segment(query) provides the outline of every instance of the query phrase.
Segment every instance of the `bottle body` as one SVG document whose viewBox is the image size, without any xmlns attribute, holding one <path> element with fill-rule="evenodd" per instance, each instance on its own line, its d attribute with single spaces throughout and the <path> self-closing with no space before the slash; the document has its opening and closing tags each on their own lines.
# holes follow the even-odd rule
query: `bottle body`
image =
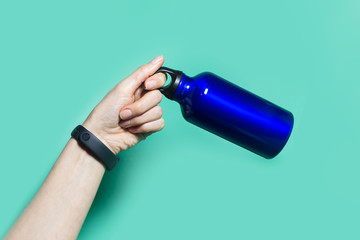
<svg viewBox="0 0 360 240">
<path fill-rule="evenodd" d="M 206 130 L 249 150 L 266 158 L 272 158 L 278 154 L 286 144 L 292 130 L 294 119 L 292 114 L 288 111 L 244 89 L 212 73 L 204 72 L 194 77 L 190 77 L 182 73 L 181 79 L 172 98 L 180 104 L 184 118 L 188 121 Z"/>
</svg>

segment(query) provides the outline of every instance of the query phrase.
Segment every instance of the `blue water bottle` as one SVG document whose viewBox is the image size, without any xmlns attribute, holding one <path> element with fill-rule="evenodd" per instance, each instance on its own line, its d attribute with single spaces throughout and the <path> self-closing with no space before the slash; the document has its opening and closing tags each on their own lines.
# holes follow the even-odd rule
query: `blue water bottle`
<svg viewBox="0 0 360 240">
<path fill-rule="evenodd" d="M 289 137 L 293 127 L 294 119 L 292 113 L 248 91 L 210 72 L 204 72 L 192 77 L 187 76 L 183 72 L 164 67 L 161 67 L 157 72 L 168 73 L 171 77 L 171 83 L 159 90 L 169 99 L 176 101 L 180 104 L 183 116 L 186 120 L 202 128 L 268 159 L 275 157 L 284 147 Z"/>
</svg>

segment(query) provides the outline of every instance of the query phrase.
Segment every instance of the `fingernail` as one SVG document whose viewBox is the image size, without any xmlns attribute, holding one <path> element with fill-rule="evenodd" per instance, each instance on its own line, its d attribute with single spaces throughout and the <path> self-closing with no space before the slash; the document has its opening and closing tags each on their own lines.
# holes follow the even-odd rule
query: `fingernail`
<svg viewBox="0 0 360 240">
<path fill-rule="evenodd" d="M 122 111 L 120 115 L 123 120 L 129 118 L 131 116 L 132 112 L 128 109 L 127 109 L 123 111 Z"/>
<path fill-rule="evenodd" d="M 162 59 L 162 55 L 160 55 L 156 57 L 150 62 L 155 65 L 156 64 Z"/>
<path fill-rule="evenodd" d="M 130 124 L 130 120 L 126 120 L 128 121 L 124 121 L 119 124 L 121 126 L 119 127 L 125 128 L 129 126 Z"/>
<path fill-rule="evenodd" d="M 156 83 L 153 79 L 152 81 L 150 81 L 146 82 L 146 87 L 145 85 L 146 89 L 151 89 L 155 87 Z"/>
</svg>

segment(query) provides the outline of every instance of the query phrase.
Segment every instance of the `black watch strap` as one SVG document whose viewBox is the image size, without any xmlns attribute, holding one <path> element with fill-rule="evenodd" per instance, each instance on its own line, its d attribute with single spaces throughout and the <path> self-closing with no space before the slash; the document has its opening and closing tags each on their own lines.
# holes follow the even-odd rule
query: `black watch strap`
<svg viewBox="0 0 360 240">
<path fill-rule="evenodd" d="M 71 136 L 73 137 L 78 141 L 80 145 L 88 150 L 105 166 L 107 170 L 110 170 L 114 168 L 119 161 L 119 157 L 116 155 L 94 135 L 84 127 L 82 125 L 79 125 L 72 131 Z"/>
</svg>

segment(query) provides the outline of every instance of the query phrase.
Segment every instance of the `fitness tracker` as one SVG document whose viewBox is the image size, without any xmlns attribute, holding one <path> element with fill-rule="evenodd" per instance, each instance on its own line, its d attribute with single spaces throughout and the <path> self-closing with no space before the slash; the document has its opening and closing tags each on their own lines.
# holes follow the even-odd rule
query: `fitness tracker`
<svg viewBox="0 0 360 240">
<path fill-rule="evenodd" d="M 107 170 L 110 170 L 114 168 L 119 161 L 119 157 L 116 155 L 108 148 L 94 135 L 89 131 L 81 125 L 79 125 L 72 131 L 71 136 L 77 140 L 82 147 L 88 150 L 95 156 L 97 160 L 98 160 L 105 166 Z"/>
</svg>

